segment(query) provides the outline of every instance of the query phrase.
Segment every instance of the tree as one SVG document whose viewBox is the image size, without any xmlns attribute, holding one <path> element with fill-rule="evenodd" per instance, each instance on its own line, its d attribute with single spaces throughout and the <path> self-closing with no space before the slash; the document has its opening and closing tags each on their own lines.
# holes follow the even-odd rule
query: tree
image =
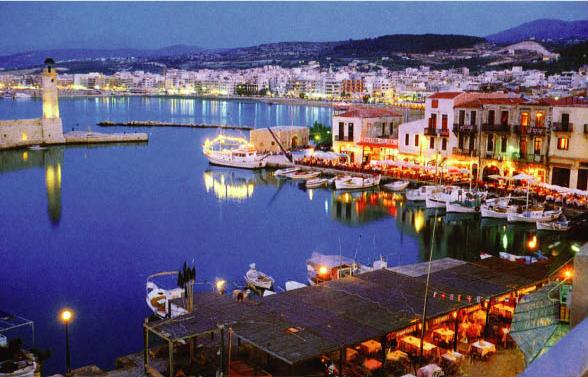
<svg viewBox="0 0 588 377">
<path fill-rule="evenodd" d="M 310 137 L 313 142 L 317 148 L 326 149 L 330 149 L 332 145 L 331 129 L 323 124 L 315 121 L 310 129 Z"/>
</svg>

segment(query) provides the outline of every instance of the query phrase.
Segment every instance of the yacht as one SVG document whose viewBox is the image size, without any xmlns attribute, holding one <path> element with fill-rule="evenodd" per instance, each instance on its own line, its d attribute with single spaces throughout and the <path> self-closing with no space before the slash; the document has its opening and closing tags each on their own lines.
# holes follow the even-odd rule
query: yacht
<svg viewBox="0 0 588 377">
<path fill-rule="evenodd" d="M 267 165 L 265 159 L 268 155 L 258 155 L 253 146 L 243 139 L 221 135 L 211 141 L 207 140 L 203 147 L 203 152 L 211 164 L 232 167 L 250 169 L 256 169 L 263 168 Z"/>
<path fill-rule="evenodd" d="M 377 175 L 368 177 L 364 177 L 352 176 L 346 175 L 348 176 L 339 177 L 334 180 L 336 190 L 346 190 L 363 189 L 378 186 L 381 179 L 381 175 Z"/>
</svg>

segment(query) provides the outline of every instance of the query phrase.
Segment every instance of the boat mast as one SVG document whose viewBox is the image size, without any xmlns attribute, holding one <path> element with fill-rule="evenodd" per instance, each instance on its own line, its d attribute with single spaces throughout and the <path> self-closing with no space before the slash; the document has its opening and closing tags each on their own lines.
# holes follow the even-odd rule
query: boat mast
<svg viewBox="0 0 588 377">
<path fill-rule="evenodd" d="M 425 290 L 424 304 L 422 317 L 421 322 L 421 329 L 420 350 L 420 354 L 419 361 L 421 368 L 423 365 L 424 355 L 424 340 L 426 329 L 426 320 L 428 301 L 428 296 L 430 277 L 432 261 L 433 250 L 434 246 L 436 229 L 437 219 L 437 208 L 435 208 L 433 228 L 427 270 L 427 274 Z"/>
</svg>

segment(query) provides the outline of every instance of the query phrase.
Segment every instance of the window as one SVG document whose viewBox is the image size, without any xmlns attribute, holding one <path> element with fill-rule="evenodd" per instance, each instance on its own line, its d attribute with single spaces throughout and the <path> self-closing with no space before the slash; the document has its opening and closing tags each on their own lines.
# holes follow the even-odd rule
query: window
<svg viewBox="0 0 588 377">
<path fill-rule="evenodd" d="M 487 137 L 487 151 L 489 152 L 493 152 L 494 150 L 494 134 L 490 133 L 489 133 Z"/>
<path fill-rule="evenodd" d="M 407 132 L 405 135 L 405 145 L 408 146 L 409 144 L 409 136 L 410 136 Z"/>
<path fill-rule="evenodd" d="M 564 137 L 560 137 L 562 138 L 558 138 L 557 143 L 557 149 L 560 150 L 568 150 L 569 148 L 569 139 Z"/>
<path fill-rule="evenodd" d="M 561 122 L 562 126 L 567 127 L 569 124 L 569 114 L 567 113 L 562 113 L 561 116 Z"/>
<path fill-rule="evenodd" d="M 504 126 L 507 125 L 508 125 L 509 112 L 507 111 L 502 111 L 501 113 L 500 124 Z"/>
<path fill-rule="evenodd" d="M 21 136 L 21 140 L 23 141 L 27 141 L 28 139 L 28 135 L 26 134 L 28 133 L 22 132 Z"/>
<path fill-rule="evenodd" d="M 501 151 L 502 153 L 506 153 L 507 149 L 507 138 L 506 136 L 502 136 L 501 141 Z"/>
<path fill-rule="evenodd" d="M 435 147 L 435 137 L 430 137 L 429 142 L 429 147 L 430 149 L 434 149 Z"/>
<path fill-rule="evenodd" d="M 544 113 L 542 112 L 538 112 L 536 113 L 535 122 L 535 126 L 538 127 L 544 127 L 544 118 L 545 120 Z"/>
<path fill-rule="evenodd" d="M 349 140 L 353 140 L 354 138 L 354 130 L 353 123 L 348 123 L 348 138 Z"/>
<path fill-rule="evenodd" d="M 459 149 L 463 149 L 464 147 L 464 137 L 463 133 L 459 133 L 458 143 L 458 147 Z"/>
<path fill-rule="evenodd" d="M 429 119 L 429 127 L 432 128 L 436 128 L 436 124 L 437 114 L 431 114 L 431 117 Z"/>
<path fill-rule="evenodd" d="M 489 110 L 488 115 L 488 124 L 490 125 L 494 125 L 495 121 L 495 110 Z"/>
<path fill-rule="evenodd" d="M 538 155 L 541 154 L 542 142 L 542 138 L 538 137 L 534 139 L 534 154 Z"/>
<path fill-rule="evenodd" d="M 415 146 L 418 147 L 419 145 L 419 136 L 417 133 L 415 136 Z"/>
<path fill-rule="evenodd" d="M 448 117 L 448 115 L 446 114 L 442 114 L 442 129 L 447 129 Z"/>
<path fill-rule="evenodd" d="M 442 141 L 442 149 L 444 152 L 447 148 L 447 138 L 443 138 Z"/>
<path fill-rule="evenodd" d="M 433 99 L 431 103 L 431 107 L 434 108 L 438 108 L 438 101 L 437 99 Z"/>
<path fill-rule="evenodd" d="M 527 112 L 521 112 L 520 121 L 520 125 L 525 127 L 529 125 L 529 113 Z"/>
<path fill-rule="evenodd" d="M 389 126 L 389 134 L 392 135 L 394 134 L 394 124 L 391 122 Z"/>
<path fill-rule="evenodd" d="M 477 113 L 476 111 L 471 111 L 470 116 L 470 121 L 471 125 L 476 125 L 476 121 Z"/>
<path fill-rule="evenodd" d="M 465 121 L 465 110 L 460 110 L 459 113 L 459 124 L 460 126 L 464 125 Z"/>
<path fill-rule="evenodd" d="M 344 140 L 344 124 L 343 122 L 339 122 L 338 126 L 339 126 L 338 132 L 339 138 L 339 140 Z"/>
</svg>

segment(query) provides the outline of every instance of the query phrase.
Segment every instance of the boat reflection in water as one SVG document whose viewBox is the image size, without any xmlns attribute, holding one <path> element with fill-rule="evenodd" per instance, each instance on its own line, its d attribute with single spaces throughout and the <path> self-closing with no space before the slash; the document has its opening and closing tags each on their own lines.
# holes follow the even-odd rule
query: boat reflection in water
<svg viewBox="0 0 588 377">
<path fill-rule="evenodd" d="M 4 151 L 0 152 L 0 174 L 17 171 L 39 168 L 43 168 L 45 175 L 45 183 L 47 198 L 47 210 L 50 221 L 54 225 L 58 225 L 61 219 L 62 211 L 61 177 L 64 151 L 64 147 L 51 147 L 49 148 L 34 150 L 18 150 Z"/>
<path fill-rule="evenodd" d="M 244 171 L 234 170 L 206 170 L 203 174 L 205 189 L 207 193 L 213 193 L 217 199 L 221 200 L 240 201 L 238 202 L 244 201 L 252 197 L 256 183 L 255 175 Z"/>
<path fill-rule="evenodd" d="M 331 217 L 348 225 L 357 225 L 391 216 L 396 217 L 400 203 L 404 202 L 404 198 L 401 194 L 382 191 L 367 191 L 359 192 L 333 192 L 331 200 Z"/>
</svg>

